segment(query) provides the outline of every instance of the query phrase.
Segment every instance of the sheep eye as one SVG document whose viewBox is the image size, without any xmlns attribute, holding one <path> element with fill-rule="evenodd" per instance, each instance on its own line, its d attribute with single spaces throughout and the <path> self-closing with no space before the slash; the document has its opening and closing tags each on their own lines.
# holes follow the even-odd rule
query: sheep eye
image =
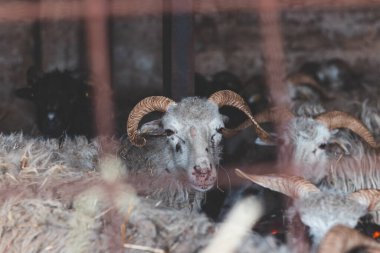
<svg viewBox="0 0 380 253">
<path fill-rule="evenodd" d="M 174 134 L 174 131 L 170 129 L 165 129 L 165 134 L 168 136 L 170 136 Z"/>
<path fill-rule="evenodd" d="M 223 127 L 219 127 L 221 128 L 217 128 L 216 131 L 221 134 L 222 134 L 222 133 L 224 129 Z"/>
<path fill-rule="evenodd" d="M 322 143 L 324 144 L 320 144 L 319 147 L 321 149 L 326 149 L 327 145 L 326 143 Z"/>
</svg>

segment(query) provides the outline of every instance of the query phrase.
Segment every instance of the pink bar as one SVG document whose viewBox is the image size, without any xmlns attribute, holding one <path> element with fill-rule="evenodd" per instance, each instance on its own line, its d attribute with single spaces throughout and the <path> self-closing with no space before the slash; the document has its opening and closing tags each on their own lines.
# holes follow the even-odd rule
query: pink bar
<svg viewBox="0 0 380 253">
<path fill-rule="evenodd" d="M 79 0 L 56 0 L 58 1 L 46 2 L 43 5 L 38 2 L 22 2 L 24 1 L 0 3 L 0 22 L 11 21 L 31 21 L 38 18 L 45 19 L 77 19 L 88 15 L 86 8 L 82 8 L 82 2 Z M 372 0 L 338 0 L 334 1 L 330 0 L 283 0 L 278 2 L 278 8 L 282 10 L 289 9 L 293 10 L 314 9 L 339 9 L 350 8 L 373 7 L 380 6 L 380 1 Z M 108 2 L 110 6 L 109 13 L 113 16 L 160 15 L 164 11 L 160 0 L 113 0 Z M 247 0 L 237 0 L 233 1 L 219 0 L 207 0 L 199 1 L 194 2 L 195 6 L 194 13 L 207 13 L 229 11 L 256 11 L 260 8 L 259 1 Z M 192 11 L 185 7 L 178 12 L 187 12 Z M 94 2 L 96 6 L 96 0 Z"/>
<path fill-rule="evenodd" d="M 280 9 L 277 0 L 261 0 L 259 15 L 260 16 L 261 34 L 262 35 L 261 46 L 265 63 L 265 70 L 267 83 L 274 105 L 277 106 L 281 104 L 283 96 L 286 96 L 286 91 L 284 83 L 285 73 L 286 73 L 284 68 L 285 64 L 283 48 L 283 41 L 281 33 L 280 19 Z"/>
<path fill-rule="evenodd" d="M 103 136 L 112 136 L 115 131 L 114 112 L 110 79 L 110 69 L 109 65 L 110 61 L 108 52 L 109 50 L 107 38 L 108 38 L 107 29 L 108 1 L 104 0 L 86 0 L 84 1 L 86 12 L 86 35 L 88 51 L 88 60 L 91 73 L 91 79 L 93 83 L 95 91 L 95 100 L 93 101 L 96 114 L 96 126 L 97 134 Z"/>
</svg>

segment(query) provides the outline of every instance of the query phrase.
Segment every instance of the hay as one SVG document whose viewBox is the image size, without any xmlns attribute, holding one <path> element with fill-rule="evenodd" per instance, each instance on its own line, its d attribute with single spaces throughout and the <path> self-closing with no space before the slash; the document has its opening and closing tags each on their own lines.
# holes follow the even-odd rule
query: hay
<svg viewBox="0 0 380 253">
<path fill-rule="evenodd" d="M 125 165 L 114 156 L 101 156 L 101 149 L 98 140 L 90 141 L 81 138 L 65 141 L 60 147 L 56 141 L 50 140 L 29 139 L 21 135 L 0 135 L 0 156 L 2 173 L 0 177 L 0 235 L 0 252 L 34 253 L 41 252 L 182 252 L 198 252 L 205 248 L 219 229 L 219 225 L 212 222 L 203 214 L 187 212 L 161 206 L 157 201 L 139 196 L 134 188 L 125 182 Z M 236 252 L 248 252 L 253 248 L 262 248 L 261 252 L 278 251 L 274 239 L 263 240 L 261 236 L 248 234 L 246 239 Z"/>
</svg>

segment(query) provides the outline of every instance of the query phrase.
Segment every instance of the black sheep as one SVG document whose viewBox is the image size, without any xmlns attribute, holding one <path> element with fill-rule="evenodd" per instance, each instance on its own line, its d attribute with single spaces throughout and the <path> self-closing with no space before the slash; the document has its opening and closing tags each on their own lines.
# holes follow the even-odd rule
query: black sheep
<svg viewBox="0 0 380 253">
<path fill-rule="evenodd" d="M 45 73 L 38 72 L 34 68 L 30 68 L 28 72 L 28 87 L 22 88 L 16 90 L 16 96 L 33 101 L 36 108 L 37 125 L 42 135 L 48 138 L 62 138 L 66 136 L 84 135 L 89 138 L 93 137 L 94 132 L 92 108 L 90 95 L 91 91 L 90 86 L 79 78 L 74 77 L 73 73 L 69 71 L 64 71 L 56 70 Z"/>
</svg>

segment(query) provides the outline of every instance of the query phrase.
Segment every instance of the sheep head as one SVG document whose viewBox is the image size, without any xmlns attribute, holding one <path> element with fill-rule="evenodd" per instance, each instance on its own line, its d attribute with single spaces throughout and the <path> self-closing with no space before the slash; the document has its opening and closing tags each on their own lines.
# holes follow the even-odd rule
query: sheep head
<svg viewBox="0 0 380 253">
<path fill-rule="evenodd" d="M 91 87 L 78 78 L 76 78 L 72 72 L 55 70 L 47 73 L 37 72 L 32 67 L 28 73 L 28 85 L 27 87 L 16 90 L 16 95 L 21 98 L 30 100 L 35 103 L 37 118 L 37 124 L 41 133 L 47 137 L 57 138 L 65 134 L 84 134 L 90 136 L 93 129 L 89 129 L 92 124 L 90 117 L 90 99 Z M 78 121 L 82 123 L 72 123 Z"/>
<path fill-rule="evenodd" d="M 326 167 L 328 162 L 332 156 L 332 150 L 334 146 L 341 148 L 344 153 L 348 153 L 345 145 L 335 136 L 337 129 L 345 128 L 350 130 L 357 135 L 369 145 L 373 148 L 379 148 L 373 136 L 366 126 L 358 119 L 344 112 L 334 111 L 323 113 L 314 118 L 308 117 L 295 117 L 291 112 L 284 108 L 272 108 L 254 116 L 258 123 L 271 122 L 279 124 L 280 139 L 280 157 L 284 163 L 293 165 L 296 174 L 302 176 L 315 182 L 319 182 L 327 173 Z M 244 122 L 247 123 L 237 128 L 249 127 L 249 122 Z"/>
<path fill-rule="evenodd" d="M 297 175 L 304 176 L 314 182 L 317 182 L 325 176 L 325 172 L 319 168 L 324 166 L 328 161 L 328 156 L 325 151 L 329 141 L 332 136 L 331 132 L 322 124 L 310 118 L 305 118 L 296 118 L 288 123 L 280 130 L 281 132 L 282 145 L 280 147 L 281 156 L 280 157 L 284 163 L 291 165 Z"/>
<path fill-rule="evenodd" d="M 216 168 L 219 163 L 219 156 L 221 152 L 221 147 L 220 143 L 224 134 L 229 131 L 225 127 L 223 120 L 225 117 L 219 113 L 219 107 L 226 106 L 231 106 L 243 111 L 255 126 L 259 136 L 265 139 L 269 136 L 255 121 L 248 106 L 240 96 L 232 91 L 225 90 L 214 93 L 207 99 L 195 97 L 185 98 L 181 102 L 177 103 L 172 100 L 165 97 L 148 97 L 139 102 L 130 113 L 127 125 L 127 131 L 130 142 L 137 147 L 144 147 L 147 143 L 146 137 L 152 135 L 160 135 L 166 139 L 166 147 L 168 156 L 162 159 L 168 159 L 169 163 L 166 169 L 170 173 L 180 173 L 184 175 L 185 180 L 189 183 L 191 187 L 199 191 L 206 191 L 213 187 L 216 181 Z M 149 122 L 138 129 L 139 122 L 144 116 L 153 111 L 160 111 L 165 113 L 160 120 Z"/>
<path fill-rule="evenodd" d="M 363 190 L 347 195 L 331 192 L 321 192 L 315 185 L 301 177 L 284 175 L 257 175 L 247 174 L 239 170 L 235 170 L 238 175 L 262 186 L 284 194 L 294 199 L 294 209 L 298 212 L 303 223 L 309 227 L 314 242 L 318 243 L 323 237 L 334 225 L 341 224 L 351 227 L 355 227 L 360 217 L 371 211 L 379 210 L 377 204 L 380 198 L 380 191 L 376 190 Z"/>
</svg>

